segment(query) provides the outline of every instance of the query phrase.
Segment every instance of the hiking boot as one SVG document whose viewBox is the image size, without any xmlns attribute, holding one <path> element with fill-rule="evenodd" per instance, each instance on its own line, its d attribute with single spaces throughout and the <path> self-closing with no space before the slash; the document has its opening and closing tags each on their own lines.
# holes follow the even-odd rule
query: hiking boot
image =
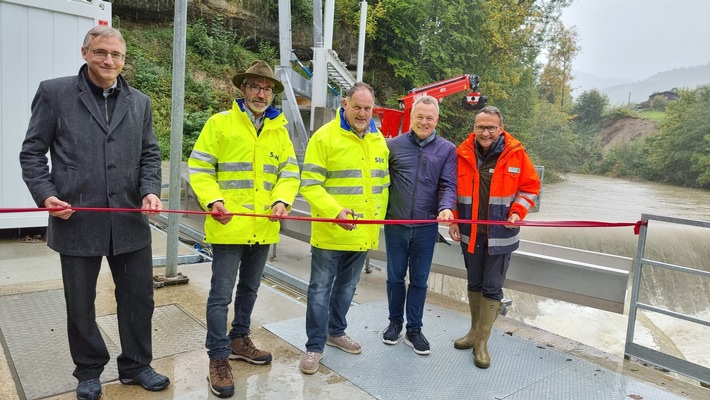
<svg viewBox="0 0 710 400">
<path fill-rule="evenodd" d="M 397 321 L 391 320 L 388 327 L 383 331 L 383 337 L 382 339 L 383 343 L 390 345 L 394 345 L 398 343 L 398 340 L 401 336 L 402 327 L 402 323 Z"/>
<path fill-rule="evenodd" d="M 231 353 L 228 359 L 235 360 L 242 360 L 252 364 L 259 365 L 269 364 L 272 360 L 272 356 L 269 352 L 256 348 L 249 336 L 243 336 L 245 337 L 233 339 L 230 344 Z"/>
<path fill-rule="evenodd" d="M 216 396 L 220 398 L 225 398 L 233 396 L 234 392 L 234 387 L 232 370 L 231 366 L 226 358 L 220 359 L 209 359 L 209 369 L 208 380 L 210 387 L 210 391 Z"/>
<path fill-rule="evenodd" d="M 97 400 L 102 397 L 101 384 L 99 378 L 94 378 L 96 379 L 92 379 L 79 382 L 76 390 L 77 400 Z"/>
<path fill-rule="evenodd" d="M 421 331 L 414 331 L 410 332 L 407 332 L 405 336 L 404 343 L 412 347 L 415 353 L 421 355 L 426 355 L 430 354 L 430 347 L 429 343 Z"/>
<path fill-rule="evenodd" d="M 329 336 L 326 344 L 330 346 L 338 348 L 346 352 L 353 354 L 359 354 L 362 350 L 360 345 L 356 342 L 346 335 L 338 336 L 337 337 Z"/>
<path fill-rule="evenodd" d="M 322 353 L 312 352 L 306 352 L 302 357 L 300 361 L 300 369 L 302 373 L 307 374 L 313 374 L 318 371 L 320 361 L 322 358 Z"/>
</svg>

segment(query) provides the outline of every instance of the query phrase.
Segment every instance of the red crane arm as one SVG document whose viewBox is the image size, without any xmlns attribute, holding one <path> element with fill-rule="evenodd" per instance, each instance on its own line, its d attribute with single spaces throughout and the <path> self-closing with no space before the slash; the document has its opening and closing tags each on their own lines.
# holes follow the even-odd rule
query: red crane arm
<svg viewBox="0 0 710 400">
<path fill-rule="evenodd" d="M 465 74 L 459 76 L 436 82 L 410 90 L 408 94 L 398 99 L 399 105 L 401 110 L 382 108 L 374 108 L 373 113 L 378 125 L 385 137 L 393 137 L 410 129 L 410 118 L 411 110 L 416 99 L 422 96 L 427 95 L 434 97 L 440 102 L 442 98 L 466 91 L 471 91 L 466 94 L 462 100 L 462 106 L 468 110 L 477 110 L 481 108 L 485 105 L 487 98 L 478 92 L 479 76 L 472 74 Z"/>
<path fill-rule="evenodd" d="M 421 87 L 410 90 L 408 94 L 398 99 L 400 103 L 400 107 L 404 109 L 405 113 L 412 108 L 414 102 L 419 96 L 428 95 L 434 97 L 441 101 L 442 98 L 471 89 L 478 90 L 473 87 L 478 85 L 478 77 L 474 75 L 465 74 L 456 77 L 429 84 Z"/>
</svg>

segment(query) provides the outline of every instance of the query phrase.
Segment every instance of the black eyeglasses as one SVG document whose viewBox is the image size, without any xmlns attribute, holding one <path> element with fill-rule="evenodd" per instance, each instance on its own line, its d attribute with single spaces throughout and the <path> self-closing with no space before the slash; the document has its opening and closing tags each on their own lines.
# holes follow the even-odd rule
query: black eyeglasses
<svg viewBox="0 0 710 400">
<path fill-rule="evenodd" d="M 116 51 L 112 52 L 108 52 L 107 50 L 101 49 L 91 49 L 87 47 L 86 49 L 92 53 L 97 59 L 102 60 L 106 59 L 110 55 L 114 61 L 121 61 L 125 58 L 125 54 Z"/>
<path fill-rule="evenodd" d="M 495 133 L 499 126 L 485 126 L 475 125 L 474 128 L 477 132 L 482 133 L 485 131 L 487 131 L 490 133 Z"/>
<path fill-rule="evenodd" d="M 245 83 L 245 86 L 250 89 L 251 93 L 255 94 L 259 94 L 260 91 L 263 90 L 265 95 L 270 96 L 273 92 L 273 88 L 271 87 L 261 87 L 257 85 L 252 85 Z"/>
</svg>

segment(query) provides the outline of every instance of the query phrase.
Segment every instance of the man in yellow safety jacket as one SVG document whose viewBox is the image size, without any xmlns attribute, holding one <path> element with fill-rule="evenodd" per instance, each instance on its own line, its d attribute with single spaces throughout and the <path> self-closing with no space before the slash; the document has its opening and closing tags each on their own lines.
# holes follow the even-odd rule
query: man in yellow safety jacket
<svg viewBox="0 0 710 400">
<path fill-rule="evenodd" d="M 372 118 L 374 103 L 374 92 L 368 84 L 358 82 L 349 90 L 335 119 L 318 129 L 309 141 L 305 156 L 302 176 L 301 193 L 310 205 L 312 217 L 339 219 L 343 223 L 313 222 L 311 234 L 312 256 L 310 281 L 308 290 L 306 324 L 307 337 L 306 352 L 301 360 L 300 369 L 304 374 L 312 374 L 316 372 L 326 344 L 353 354 L 360 354 L 361 346 L 344 333 L 347 326 L 346 315 L 353 297 L 368 250 L 377 248 L 381 225 L 352 224 L 352 218 L 384 219 L 387 208 L 389 180 L 388 156 L 389 152 L 384 137 L 377 129 Z"/>
<path fill-rule="evenodd" d="M 256 348 L 250 338 L 250 320 L 267 257 L 270 244 L 278 242 L 280 224 L 267 218 L 248 216 L 233 216 L 228 213 L 286 216 L 298 191 L 299 183 L 299 171 L 294 149 L 285 126 L 287 122 L 283 114 L 270 105 L 275 95 L 285 90 L 265 61 L 256 61 L 244 72 L 234 76 L 233 82 L 245 96 L 233 102 L 232 109 L 212 116 L 205 125 L 188 160 L 191 184 L 202 208 L 218 213 L 205 219 L 205 241 L 211 243 L 213 248 L 212 279 L 207 305 L 206 320 L 208 328 L 206 343 L 210 360 L 209 377 L 210 389 L 217 397 L 231 397 L 234 392 L 233 378 L 228 358 L 242 360 L 257 365 L 270 363 L 273 357 L 269 352 Z M 228 311 L 238 272 L 239 276 L 234 304 L 235 315 L 228 336 L 226 330 Z"/>
</svg>

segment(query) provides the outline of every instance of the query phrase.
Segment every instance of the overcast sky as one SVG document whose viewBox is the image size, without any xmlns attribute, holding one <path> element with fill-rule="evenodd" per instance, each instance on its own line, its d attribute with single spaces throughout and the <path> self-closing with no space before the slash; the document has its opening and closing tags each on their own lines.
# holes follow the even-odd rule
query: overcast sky
<svg viewBox="0 0 710 400">
<path fill-rule="evenodd" d="M 575 0 L 573 4 L 563 11 L 562 20 L 566 26 L 576 26 L 582 48 L 574 62 L 573 69 L 607 78 L 624 78 L 636 81 L 644 79 L 658 72 L 684 67 L 709 64 L 710 60 L 710 0 Z"/>
</svg>

